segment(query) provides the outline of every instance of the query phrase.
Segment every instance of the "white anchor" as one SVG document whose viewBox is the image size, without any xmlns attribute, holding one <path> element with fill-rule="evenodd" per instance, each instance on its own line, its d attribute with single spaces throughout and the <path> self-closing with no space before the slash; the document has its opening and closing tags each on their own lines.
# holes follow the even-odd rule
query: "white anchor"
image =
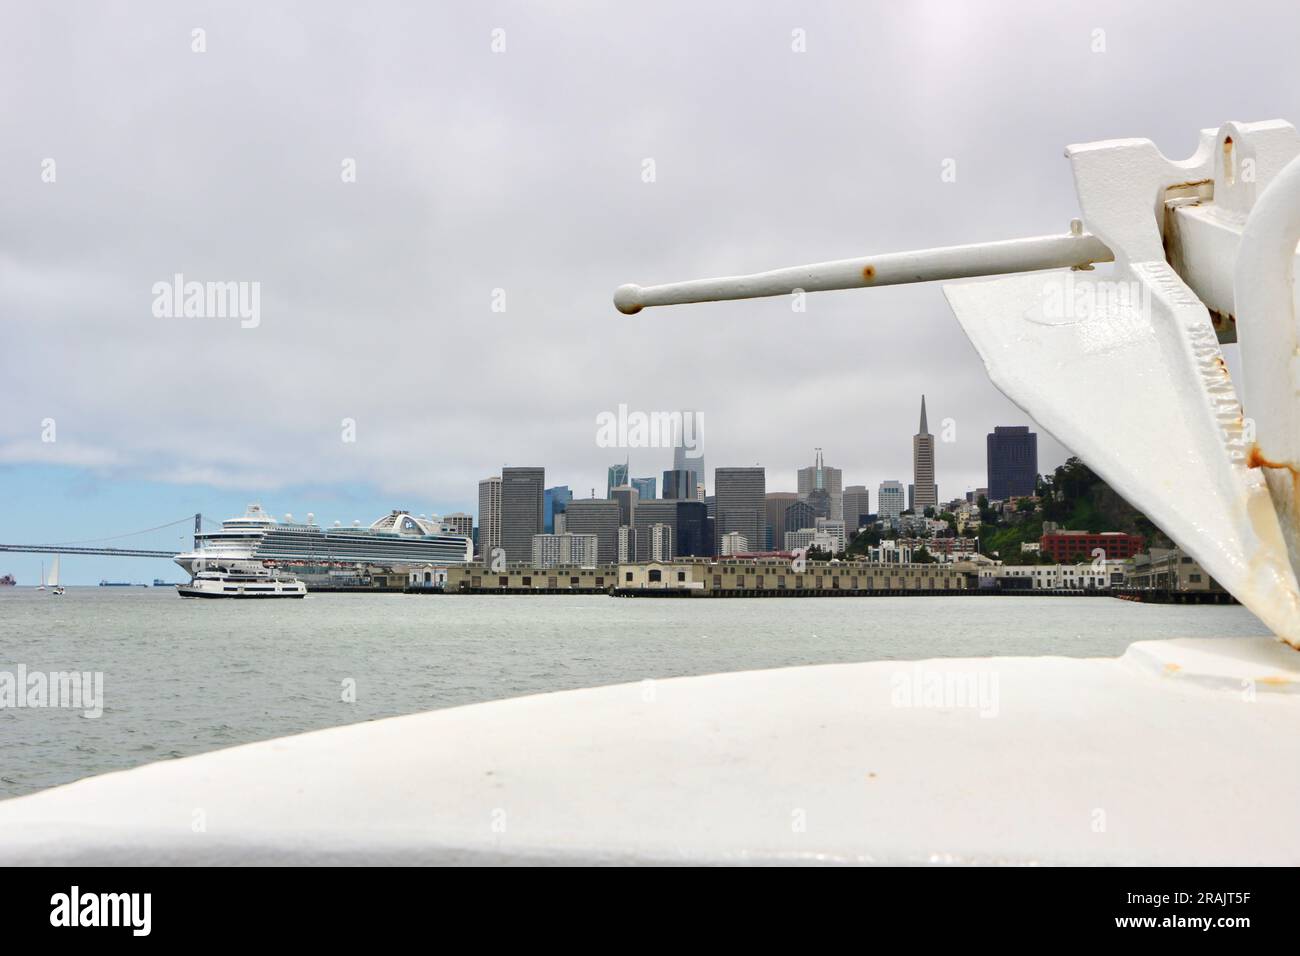
<svg viewBox="0 0 1300 956">
<path fill-rule="evenodd" d="M 1300 502 L 1300 336 L 1292 286 L 1300 224 L 1300 137 L 1288 122 L 1269 121 L 1204 130 L 1196 153 L 1186 161 L 1170 161 L 1147 139 L 1114 140 L 1068 147 L 1081 213 L 1066 234 L 881 255 L 794 267 L 751 275 L 650 286 L 623 285 L 613 297 L 618 310 L 633 315 L 645 307 L 986 276 L 1002 278 L 943 287 L 951 307 L 984 361 L 994 384 L 1157 524 L 1281 639 L 1300 649 Z M 1129 414 L 1111 415 L 1079 398 L 1110 382 L 1122 383 Z M 1239 400 L 1218 346 L 1239 339 L 1242 358 L 1242 396 Z"/>
</svg>

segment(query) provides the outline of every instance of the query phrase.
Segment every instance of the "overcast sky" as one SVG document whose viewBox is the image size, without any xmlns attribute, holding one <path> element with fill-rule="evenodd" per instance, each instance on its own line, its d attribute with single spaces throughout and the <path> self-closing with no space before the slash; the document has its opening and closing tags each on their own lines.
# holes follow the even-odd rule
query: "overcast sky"
<svg viewBox="0 0 1300 956">
<path fill-rule="evenodd" d="M 602 411 L 700 409 L 708 468 L 765 464 L 769 490 L 788 490 L 817 445 L 850 485 L 909 479 L 920 394 L 927 394 L 932 432 L 952 418 L 957 441 L 936 446 L 941 497 L 985 484 L 985 434 L 996 424 L 1033 423 L 995 390 L 935 285 L 813 295 L 800 315 L 786 298 L 616 313 L 613 288 L 929 246 L 1063 231 L 1077 210 L 1064 145 L 1101 139 L 1148 136 L 1171 158 L 1191 155 L 1199 129 L 1228 121 L 1300 117 L 1295 3 L 439 3 L 7 3 L 0 30 L 0 184 L 0 383 L 0 537 L 78 538 L 90 511 L 104 534 L 171 519 L 188 503 L 261 498 L 269 508 L 351 520 L 375 515 L 330 512 L 337 495 L 421 511 L 474 510 L 477 480 L 509 464 L 546 466 L 548 483 L 603 489 L 606 465 L 630 455 L 633 475 L 660 475 L 671 452 L 598 448 L 595 421 Z M 154 285 L 179 273 L 190 281 L 259 283 L 261 319 L 157 317 Z M 1050 470 L 1068 453 L 1040 430 L 1040 470 Z M 945 160 L 955 160 L 956 181 L 942 181 Z"/>
</svg>

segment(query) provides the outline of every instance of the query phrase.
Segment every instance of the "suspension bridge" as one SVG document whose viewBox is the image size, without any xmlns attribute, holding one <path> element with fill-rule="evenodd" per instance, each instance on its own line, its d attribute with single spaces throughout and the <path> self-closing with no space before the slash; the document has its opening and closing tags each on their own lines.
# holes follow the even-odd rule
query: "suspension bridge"
<svg viewBox="0 0 1300 956">
<path fill-rule="evenodd" d="M 55 553 L 73 555 L 91 555 L 138 558 L 172 558 L 178 553 L 178 549 L 166 550 L 140 549 L 105 545 L 107 542 L 125 539 L 163 530 L 193 521 L 196 536 L 201 530 L 202 515 L 197 513 L 162 525 L 114 536 L 78 541 L 30 544 L 18 544 L 0 543 L 0 552 L 41 553 Z"/>
</svg>

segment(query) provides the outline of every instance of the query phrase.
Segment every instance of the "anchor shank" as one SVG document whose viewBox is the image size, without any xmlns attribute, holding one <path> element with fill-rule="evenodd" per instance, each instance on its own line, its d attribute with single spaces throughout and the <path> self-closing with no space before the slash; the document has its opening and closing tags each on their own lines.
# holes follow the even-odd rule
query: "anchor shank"
<svg viewBox="0 0 1300 956">
<path fill-rule="evenodd" d="M 648 286 L 624 285 L 615 292 L 615 304 L 622 313 L 635 314 L 645 307 L 786 295 L 801 290 L 805 292 L 839 290 L 1087 266 L 1093 263 L 1113 261 L 1113 252 L 1095 236 L 1080 232 L 894 253 L 798 266 L 742 276 L 724 277 Z"/>
</svg>

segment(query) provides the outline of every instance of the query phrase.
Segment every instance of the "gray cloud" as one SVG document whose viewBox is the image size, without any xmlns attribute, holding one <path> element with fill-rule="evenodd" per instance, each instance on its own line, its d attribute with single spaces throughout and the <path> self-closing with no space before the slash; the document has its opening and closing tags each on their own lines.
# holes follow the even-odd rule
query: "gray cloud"
<svg viewBox="0 0 1300 956">
<path fill-rule="evenodd" d="M 0 307 L 6 414 L 0 418 L 0 462 L 68 461 L 114 475 L 210 482 L 261 491 L 293 483 L 371 481 L 385 491 L 472 504 L 475 480 L 507 464 L 546 464 L 549 482 L 601 488 L 611 454 L 595 445 L 595 415 L 618 407 L 703 410 L 708 465 L 765 463 L 771 490 L 789 487 L 818 444 L 851 484 L 910 478 L 910 438 L 925 391 L 933 425 L 953 417 L 959 441 L 938 446 L 939 483 L 945 497 L 984 483 L 984 435 L 992 426 L 1029 420 L 994 390 L 935 286 L 813 295 L 803 316 L 781 299 L 647 311 L 633 319 L 615 314 L 609 298 L 617 284 L 689 278 L 932 245 L 1062 231 L 1076 209 L 1064 144 L 1145 135 L 1173 157 L 1191 154 L 1198 129 L 1228 121 L 1299 117 L 1293 46 L 1300 18 L 1292 4 L 959 4 L 785 4 L 380 4 L 8 5 L 0 38 L 0 94 L 7 126 L 0 154 Z M 155 319 L 150 288 L 180 271 L 189 279 L 261 283 L 261 326 L 243 330 L 236 319 Z M 671 453 L 632 451 L 634 474 L 658 474 Z M 1046 470 L 1067 453 L 1042 435 L 1039 464 Z M 59 443 L 39 443 L 40 420 L 58 420 Z M 357 443 L 340 442 L 341 419 L 357 420 Z M 207 53 L 190 52 L 193 27 L 207 30 Z M 940 182 L 940 163 L 956 159 L 957 182 Z M 40 182 L 45 157 L 57 161 L 57 183 Z M 807 53 L 791 52 L 793 29 L 806 30 Z M 505 29 L 506 52 L 490 52 L 492 29 Z M 340 181 L 346 158 L 357 160 L 357 183 Z M 657 182 L 641 181 L 643 159 L 655 159 Z M 1106 30 L 1106 53 L 1089 50 L 1096 28 Z M 496 288 L 506 290 L 506 312 L 490 309 Z"/>
</svg>

